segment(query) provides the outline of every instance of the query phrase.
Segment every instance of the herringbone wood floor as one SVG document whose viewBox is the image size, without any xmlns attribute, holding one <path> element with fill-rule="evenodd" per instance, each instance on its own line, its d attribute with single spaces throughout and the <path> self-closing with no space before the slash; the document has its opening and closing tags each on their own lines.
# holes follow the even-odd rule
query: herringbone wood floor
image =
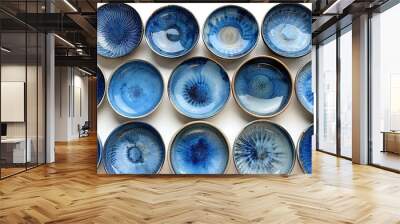
<svg viewBox="0 0 400 224">
<path fill-rule="evenodd" d="M 340 159 L 321 153 L 314 153 L 314 173 L 312 177 L 298 175 L 287 178 L 281 177 L 247 177 L 239 176 L 217 177 L 182 177 L 166 176 L 162 177 L 100 176 L 96 175 L 96 143 L 94 137 L 68 144 L 57 144 L 57 162 L 51 165 L 43 166 L 19 175 L 0 181 L 0 223 L 172 223 L 331 223 L 400 223 L 400 175 L 366 166 L 352 165 L 349 161 Z"/>
</svg>

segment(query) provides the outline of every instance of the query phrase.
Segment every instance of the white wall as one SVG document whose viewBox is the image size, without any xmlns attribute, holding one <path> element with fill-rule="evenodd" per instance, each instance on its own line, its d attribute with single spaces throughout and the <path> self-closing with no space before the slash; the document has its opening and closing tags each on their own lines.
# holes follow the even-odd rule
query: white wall
<svg viewBox="0 0 400 224">
<path fill-rule="evenodd" d="M 83 125 L 88 119 L 88 78 L 77 69 L 70 67 L 56 67 L 55 72 L 55 141 L 70 141 L 79 137 L 78 128 L 78 124 Z M 79 105 L 81 105 L 82 114 L 80 112 Z"/>
</svg>

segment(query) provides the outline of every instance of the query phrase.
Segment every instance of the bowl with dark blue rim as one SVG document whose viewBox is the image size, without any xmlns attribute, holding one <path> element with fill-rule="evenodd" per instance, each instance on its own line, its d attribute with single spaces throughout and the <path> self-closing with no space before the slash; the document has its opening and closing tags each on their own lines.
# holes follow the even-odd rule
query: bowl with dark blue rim
<svg viewBox="0 0 400 224">
<path fill-rule="evenodd" d="M 164 84 L 162 76 L 155 66 L 146 61 L 137 59 L 129 61 L 122 65 L 114 72 L 109 80 L 107 93 L 109 104 L 116 113 L 124 117 L 132 119 L 144 117 L 154 112 L 161 102 L 164 89 Z"/>
<path fill-rule="evenodd" d="M 303 172 L 307 174 L 311 174 L 312 172 L 312 138 L 314 131 L 314 126 L 310 125 L 301 135 L 298 142 L 297 151 L 297 157 L 301 168 L 302 168 Z"/>
<path fill-rule="evenodd" d="M 209 15 L 204 24 L 202 38 L 203 36 L 203 41 L 207 48 L 215 55 L 221 58 L 228 59 L 235 59 L 243 57 L 251 52 L 256 46 L 259 34 L 259 30 L 257 21 L 251 13 L 242 7 L 231 5 L 218 8 Z"/>
<path fill-rule="evenodd" d="M 233 147 L 233 160 L 238 173 L 243 174 L 264 174 L 289 175 L 292 171 L 295 164 L 296 156 L 295 147 L 292 138 L 285 128 L 275 123 L 265 120 L 257 120 L 248 124 L 235 139 Z"/>
<path fill-rule="evenodd" d="M 308 8 L 300 4 L 278 4 L 268 11 L 263 21 L 261 32 L 264 43 L 275 53 L 283 57 L 294 58 L 301 57 L 311 52 L 312 44 L 312 34 L 311 30 L 312 14 Z"/>
<path fill-rule="evenodd" d="M 99 107 L 103 101 L 104 100 L 106 85 L 105 78 L 100 68 L 98 67 L 97 66 L 96 75 L 96 95 L 97 107 Z"/>
<path fill-rule="evenodd" d="M 103 57 L 112 58 L 118 58 L 127 55 L 139 46 L 143 35 L 143 24 L 139 14 L 135 9 L 128 5 L 123 3 L 109 3 L 104 5 L 103 5 L 97 9 L 97 53 Z"/>
<path fill-rule="evenodd" d="M 214 126 L 207 122 L 201 121 L 196 121 L 188 124 L 178 131 L 171 142 L 169 148 L 169 157 L 170 167 L 173 173 L 178 174 L 224 174 L 226 171 L 229 164 L 229 144 L 223 133 Z"/>
<path fill-rule="evenodd" d="M 283 112 L 289 104 L 292 95 L 293 89 L 292 79 L 289 71 L 286 65 L 279 60 L 268 56 L 261 56 L 250 59 L 243 63 L 233 77 L 232 86 L 234 98 L 238 105 L 247 113 L 255 117 L 263 118 L 267 118 L 275 116 Z"/>
<path fill-rule="evenodd" d="M 102 158 L 105 170 L 107 174 L 157 174 L 162 168 L 165 158 L 165 146 L 161 136 L 155 128 L 148 123 L 134 121 L 136 122 L 129 122 L 121 125 L 113 130 L 106 140 L 103 150 L 103 154 Z"/>
<path fill-rule="evenodd" d="M 227 73 L 222 66 L 215 61 L 204 57 L 194 57 L 183 62 L 176 67 L 172 73 L 168 82 L 168 93 L 170 101 L 177 111 L 183 115 L 195 119 L 204 119 L 214 116 L 222 110 L 228 101 L 230 94 L 230 81 Z"/>
<path fill-rule="evenodd" d="M 189 53 L 197 44 L 199 37 L 199 26 L 197 20 L 191 12 L 185 8 L 175 5 L 171 5 L 160 8 L 151 15 L 146 24 L 145 33 L 146 40 L 150 48 L 157 54 L 163 57 L 170 58 L 175 58 L 183 56 Z"/>
</svg>

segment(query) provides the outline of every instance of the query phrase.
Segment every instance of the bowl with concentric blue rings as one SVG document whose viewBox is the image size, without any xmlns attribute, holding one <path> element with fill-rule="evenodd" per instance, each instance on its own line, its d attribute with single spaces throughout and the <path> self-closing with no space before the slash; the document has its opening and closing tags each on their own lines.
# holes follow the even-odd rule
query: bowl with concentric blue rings
<svg viewBox="0 0 400 224">
<path fill-rule="evenodd" d="M 203 34 L 202 34 L 204 43 L 211 52 L 217 56 L 226 59 L 234 59 L 242 57 L 250 53 L 256 46 L 259 34 L 259 30 L 257 22 L 254 16 L 250 12 L 243 8 L 238 6 L 228 5 L 229 6 L 224 6 L 217 9 L 210 14 L 206 20 L 203 27 Z"/>
<path fill-rule="evenodd" d="M 176 134 L 171 143 L 169 149 L 169 155 L 170 167 L 175 174 L 224 174 L 229 164 L 229 144 L 225 136 L 215 127 L 208 122 L 200 121 L 195 122 L 192 122 L 186 125 Z"/>
<path fill-rule="evenodd" d="M 155 111 L 162 99 L 164 88 L 164 84 L 162 76 L 155 66 L 146 61 L 136 59 L 138 60 L 133 60 L 126 63 L 121 66 L 114 72 L 109 80 L 107 93 L 109 104 L 116 113 L 124 117 L 132 119 L 144 117 Z"/>
<path fill-rule="evenodd" d="M 171 102 L 178 112 L 190 118 L 197 119 L 204 119 L 213 116 L 222 110 L 229 98 L 230 94 L 230 83 L 228 74 L 221 65 L 210 59 L 203 57 L 194 57 L 183 62 L 176 67 L 172 73 L 168 82 L 168 94 Z"/>
<path fill-rule="evenodd" d="M 98 8 L 97 13 L 97 53 L 103 57 L 112 58 L 116 58 L 124 56 L 130 53 L 139 46 L 143 35 L 143 25 L 140 16 L 136 10 L 127 4 L 121 3 L 108 3 Z"/>
<path fill-rule="evenodd" d="M 314 126 L 312 125 L 306 129 L 302 134 L 298 142 L 297 155 L 298 160 L 301 167 L 304 173 L 309 174 L 313 173 L 312 172 L 312 137 L 314 133 Z"/>
<path fill-rule="evenodd" d="M 291 76 L 286 65 L 277 59 L 267 56 L 262 56 L 253 58 L 243 63 L 235 74 L 232 82 L 234 98 L 238 104 L 244 111 L 253 116 L 261 118 L 266 118 L 275 116 L 284 111 L 289 104 L 292 95 L 293 87 Z"/>
<path fill-rule="evenodd" d="M 176 58 L 188 54 L 197 44 L 199 37 L 199 26 L 196 19 L 190 11 L 182 7 L 174 5 L 170 5 L 161 8 L 157 10 L 151 15 L 146 24 L 145 35 L 149 47 L 156 53 L 161 56 L 168 58 Z"/>
<path fill-rule="evenodd" d="M 129 122 L 122 125 L 113 130 L 106 140 L 103 150 L 103 154 L 102 158 L 105 170 L 107 174 L 157 174 L 161 169 L 165 159 L 165 146 L 161 136 L 157 130 L 152 126 L 143 122 Z"/>
<path fill-rule="evenodd" d="M 248 124 L 235 139 L 233 149 L 233 161 L 239 174 L 273 174 L 286 175 L 290 174 L 294 166 L 296 158 L 295 146 L 289 133 L 281 126 L 275 123 L 265 120 L 257 120 Z"/>
<path fill-rule="evenodd" d="M 268 11 L 263 21 L 261 33 L 265 44 L 275 53 L 284 57 L 292 58 L 301 57 L 311 52 L 312 44 L 311 45 L 312 37 L 311 27 L 312 17 L 312 13 L 308 8 L 300 4 L 279 4 Z"/>
<path fill-rule="evenodd" d="M 311 62 L 310 62 L 305 65 L 302 68 L 299 72 L 296 77 L 295 85 L 295 89 L 296 95 L 298 100 L 301 104 L 309 113 L 313 114 L 314 108 L 314 94 L 312 88 L 312 75 Z"/>
</svg>

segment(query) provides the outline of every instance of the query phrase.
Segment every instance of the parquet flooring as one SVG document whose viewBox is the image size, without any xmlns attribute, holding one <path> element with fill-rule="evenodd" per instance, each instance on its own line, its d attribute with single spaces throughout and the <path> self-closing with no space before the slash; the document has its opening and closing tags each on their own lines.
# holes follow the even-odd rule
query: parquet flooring
<svg viewBox="0 0 400 224">
<path fill-rule="evenodd" d="M 214 177 L 177 177 L 173 176 L 153 177 L 113 176 L 97 176 L 96 171 L 96 139 L 92 137 L 81 141 L 57 145 L 57 163 L 40 167 L 7 179 L 0 181 L 0 223 L 174 223 L 337 223 L 400 223 L 400 175 L 368 166 L 351 165 L 351 162 L 318 152 L 314 153 L 314 176 L 297 175 L 289 177 L 246 177 L 242 176 Z"/>
</svg>

